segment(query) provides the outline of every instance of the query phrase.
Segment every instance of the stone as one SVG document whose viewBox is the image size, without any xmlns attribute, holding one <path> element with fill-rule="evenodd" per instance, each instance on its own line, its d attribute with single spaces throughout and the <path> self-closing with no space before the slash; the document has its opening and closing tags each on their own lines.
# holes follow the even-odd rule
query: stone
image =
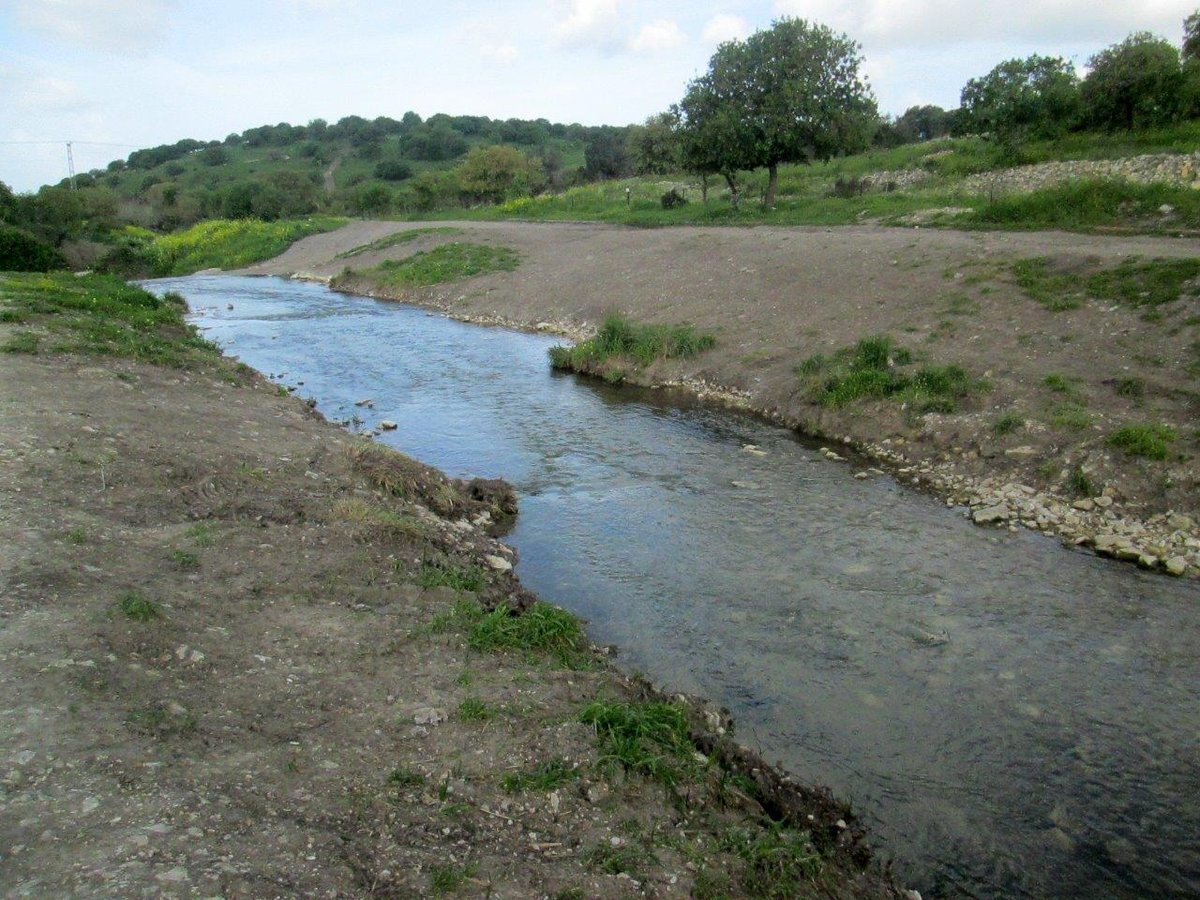
<svg viewBox="0 0 1200 900">
<path fill-rule="evenodd" d="M 1002 522 L 1009 518 L 1011 513 L 1007 506 L 1001 505 L 997 505 L 982 508 L 975 510 L 971 517 L 976 524 L 990 524 Z"/>
<path fill-rule="evenodd" d="M 422 707 L 414 711 L 414 722 L 418 725 L 435 725 L 448 719 L 448 713 L 444 708 L 430 707 Z"/>
<path fill-rule="evenodd" d="M 512 567 L 512 563 L 500 556 L 488 554 L 484 558 L 489 567 L 497 571 L 504 572 L 511 571 Z"/>
<path fill-rule="evenodd" d="M 390 420 L 382 420 L 379 424 L 380 428 L 385 431 L 392 431 L 398 429 L 398 424 Z"/>
<path fill-rule="evenodd" d="M 1072 504 L 1075 509 L 1087 512 L 1092 511 L 1095 507 L 1095 503 L 1090 499 L 1083 499 L 1076 501 Z"/>
<path fill-rule="evenodd" d="M 1182 514 L 1170 514 L 1167 519 L 1167 524 L 1170 529 L 1181 531 L 1192 531 L 1196 526 L 1195 520 L 1190 516 Z"/>
<path fill-rule="evenodd" d="M 1185 557 L 1181 556 L 1176 556 L 1166 560 L 1164 564 L 1166 570 L 1170 575 L 1178 577 L 1184 575 L 1187 569 L 1187 561 Z"/>
<path fill-rule="evenodd" d="M 370 399 L 363 399 L 356 401 L 355 406 L 360 407 L 369 408 L 373 408 L 373 401 Z"/>
<path fill-rule="evenodd" d="M 1094 501 L 1096 506 L 1102 509 L 1106 509 L 1112 506 L 1113 502 L 1112 498 L 1103 494 L 1102 496 L 1096 497 Z"/>
<path fill-rule="evenodd" d="M 1018 459 L 1029 458 L 1037 455 L 1037 451 L 1034 447 L 1027 445 L 1024 445 L 1004 450 L 1005 456 Z"/>
</svg>

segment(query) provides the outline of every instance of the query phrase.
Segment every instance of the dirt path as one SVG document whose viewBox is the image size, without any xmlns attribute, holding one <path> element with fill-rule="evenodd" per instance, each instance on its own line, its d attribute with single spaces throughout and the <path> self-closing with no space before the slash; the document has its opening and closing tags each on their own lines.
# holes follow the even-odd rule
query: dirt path
<svg viewBox="0 0 1200 900">
<path fill-rule="evenodd" d="M 883 880 L 857 872 L 860 831 L 835 824 L 845 809 L 798 788 L 778 793 L 762 764 L 747 760 L 735 786 L 729 769 L 697 770 L 674 789 L 621 768 L 604 769 L 595 729 L 579 720 L 586 703 L 641 703 L 646 694 L 596 658 L 581 668 L 540 650 L 493 652 L 468 646 L 484 606 L 530 603 L 507 569 L 510 552 L 486 533 L 481 501 L 431 471 L 384 451 L 380 457 L 269 383 L 228 366 L 198 373 L 110 360 L 0 354 L 0 895 L 7 897 L 581 897 L 686 896 L 698 886 L 739 893 L 755 847 L 729 835 L 764 835 L 761 803 L 781 811 L 781 797 L 828 854 L 822 876 L 802 879 L 802 895 L 895 896 Z M 700 736 L 727 742 L 697 708 Z"/>
<path fill-rule="evenodd" d="M 356 271 L 451 240 L 491 242 L 516 248 L 522 260 L 518 270 L 401 295 L 464 317 L 585 333 L 614 308 L 642 321 L 693 324 L 718 336 L 718 347 L 692 362 L 660 366 L 642 375 L 652 381 L 684 381 L 704 392 L 715 386 L 747 405 L 813 433 L 848 440 L 891 468 L 996 521 L 1027 524 L 1155 566 L 1200 566 L 1200 466 L 1200 303 L 1195 295 L 1158 308 L 1153 317 L 1134 307 L 1090 301 L 1073 310 L 1054 312 L 1024 294 L 1013 278 L 1012 261 L 1043 256 L 1066 271 L 1109 267 L 1129 258 L 1193 258 L 1200 254 L 1200 240 L 1145 237 L 1101 237 L 1061 233 L 968 232 L 872 227 L 828 228 L 680 228 L 641 230 L 592 224 L 454 223 L 461 235 L 431 234 L 384 251 L 337 259 L 337 255 L 396 231 L 428 226 L 358 221 L 339 231 L 302 240 L 281 257 L 246 271 L 330 278 L 352 264 Z M 930 363 L 960 365 L 992 386 L 953 415 L 908 416 L 897 404 L 878 403 L 833 410 L 812 403 L 795 371 L 812 354 L 828 355 L 875 334 L 886 334 Z M 1178 435 L 1166 462 L 1128 457 L 1105 442 L 1110 434 L 1128 424 L 1170 424 Z M 367 279 L 349 278 L 345 288 L 386 296 Z M 1070 476 L 1083 473 L 1086 490 Z"/>
<path fill-rule="evenodd" d="M 343 155 L 338 155 L 324 171 L 323 176 L 324 190 L 327 196 L 332 196 L 336 190 L 336 186 L 335 175 L 343 160 Z"/>
</svg>

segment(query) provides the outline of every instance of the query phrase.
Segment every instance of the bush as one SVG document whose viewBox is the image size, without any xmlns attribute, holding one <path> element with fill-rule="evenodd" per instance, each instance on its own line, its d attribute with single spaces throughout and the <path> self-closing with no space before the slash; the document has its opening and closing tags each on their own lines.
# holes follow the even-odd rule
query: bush
<svg viewBox="0 0 1200 900">
<path fill-rule="evenodd" d="M 1170 444 L 1177 440 L 1177 433 L 1171 427 L 1159 425 L 1136 425 L 1123 428 L 1109 436 L 1107 443 L 1131 456 L 1138 456 L 1153 460 L 1163 461 L 1167 459 Z"/>
<path fill-rule="evenodd" d="M 660 197 L 661 208 L 668 210 L 687 205 L 688 201 L 684 195 L 674 188 L 672 188 Z"/>
<path fill-rule="evenodd" d="M 382 160 L 374 166 L 374 177 L 386 181 L 404 181 L 412 176 L 412 169 L 404 162 L 397 160 Z"/>
<path fill-rule="evenodd" d="M 0 271 L 23 271 L 44 272 L 65 267 L 65 261 L 59 253 L 47 243 L 26 231 L 12 226 L 0 224 Z"/>
</svg>

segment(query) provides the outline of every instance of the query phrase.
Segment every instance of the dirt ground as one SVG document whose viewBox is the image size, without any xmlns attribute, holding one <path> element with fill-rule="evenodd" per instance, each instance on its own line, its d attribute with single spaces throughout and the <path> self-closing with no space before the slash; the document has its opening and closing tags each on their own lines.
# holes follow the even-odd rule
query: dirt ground
<svg viewBox="0 0 1200 900">
<path fill-rule="evenodd" d="M 328 278 L 456 239 L 506 245 L 522 255 L 518 270 L 395 295 L 464 317 L 585 334 L 614 308 L 642 322 L 689 323 L 718 336 L 718 347 L 691 361 L 656 365 L 644 379 L 723 389 L 782 422 L 853 445 L 955 503 L 970 504 L 987 520 L 1032 526 L 1151 566 L 1200 567 L 1200 465 L 1200 290 L 1145 317 L 1143 309 L 1091 300 L 1076 310 L 1052 312 L 1021 291 L 1010 270 L 1013 260 L 1045 256 L 1056 267 L 1089 271 L 1131 258 L 1194 258 L 1200 251 L 1195 238 L 1115 237 L 1054 233 L 976 232 L 867 226 L 843 228 L 678 228 L 643 230 L 593 224 L 453 223 L 460 235 L 430 234 L 389 249 L 338 259 L 336 255 L 397 231 L 426 225 L 364 221 L 299 242 L 283 255 L 246 272 Z M 831 410 L 808 400 L 794 368 L 813 353 L 828 355 L 876 333 L 886 335 L 931 363 L 960 365 L 992 386 L 953 414 L 913 418 L 887 402 Z M 1131 457 L 1105 443 L 1109 434 L 1130 424 L 1167 424 L 1179 435 L 1166 462 Z M 1087 477 L 1094 496 L 1068 490 L 1067 478 L 1078 467 Z M 350 277 L 345 288 L 384 296 L 367 281 Z M 1004 434 L 996 426 L 1006 415 L 1022 423 Z"/>
<path fill-rule="evenodd" d="M 602 775 L 595 734 L 578 716 L 589 700 L 634 700 L 643 692 L 599 659 L 581 671 L 536 654 L 472 652 L 448 611 L 471 594 L 419 582 L 431 557 L 486 574 L 479 596 L 494 604 L 530 601 L 504 565 L 510 551 L 486 533 L 477 502 L 425 470 L 418 498 L 397 498 L 366 477 L 350 451 L 359 443 L 259 377 L 233 371 L 187 372 L 112 360 L 0 354 L 0 895 L 7 897 L 399 897 L 439 895 L 506 897 L 738 896 L 744 859 L 728 841 L 731 827 L 762 829 L 762 808 L 741 785 L 721 791 L 712 774 L 674 794 L 650 779 Z M 858 871 L 862 836 L 844 808 L 798 788 L 785 802 L 829 855 L 824 876 L 802 888 L 805 896 L 897 896 L 883 879 Z M 502 780 L 555 760 L 571 772 L 553 789 L 508 790 Z M 428 494 L 446 507 L 442 518 L 420 502 Z"/>
</svg>

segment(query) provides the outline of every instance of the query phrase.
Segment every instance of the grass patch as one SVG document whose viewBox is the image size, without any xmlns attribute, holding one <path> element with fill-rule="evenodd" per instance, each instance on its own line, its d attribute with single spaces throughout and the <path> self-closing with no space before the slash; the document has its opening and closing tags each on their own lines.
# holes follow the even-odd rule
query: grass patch
<svg viewBox="0 0 1200 900">
<path fill-rule="evenodd" d="M 544 653 L 550 655 L 569 668 L 585 667 L 590 658 L 587 652 L 588 642 L 578 619 L 567 611 L 538 600 L 519 615 L 503 606 L 485 614 L 474 623 L 468 634 L 468 647 L 480 651 L 502 651 L 507 650 Z"/>
<path fill-rule="evenodd" d="M 750 897 L 773 898 L 787 898 L 807 895 L 806 887 L 821 874 L 823 867 L 820 855 L 812 845 L 809 834 L 779 825 L 773 825 L 762 829 L 732 828 L 721 838 L 721 848 L 737 856 L 744 864 L 738 878 L 741 889 Z"/>
<path fill-rule="evenodd" d="M 600 744 L 599 767 L 604 768 L 619 768 L 659 782 L 669 787 L 673 786 L 698 768 L 687 719 L 682 708 L 668 703 L 647 703 L 637 704 L 597 701 L 588 705 L 580 714 L 580 721 L 594 727 Z"/>
<path fill-rule="evenodd" d="M 1092 424 L 1092 417 L 1085 407 L 1077 403 L 1069 402 L 1057 405 L 1050 411 L 1050 422 L 1054 427 L 1062 429 L 1081 430 L 1088 427 Z"/>
<path fill-rule="evenodd" d="M 1135 425 L 1123 428 L 1111 434 L 1107 439 L 1107 443 L 1129 455 L 1160 461 L 1167 460 L 1170 450 L 1170 445 L 1178 439 L 1177 433 L 1172 427 L 1161 425 Z"/>
<path fill-rule="evenodd" d="M 993 424 L 992 429 L 995 434 L 999 436 L 1010 434 L 1024 427 L 1025 421 L 1023 416 L 1015 413 L 1007 413 L 997 419 Z"/>
<path fill-rule="evenodd" d="M 470 878 L 474 877 L 477 870 L 474 865 L 463 865 L 450 864 L 433 868 L 431 875 L 431 890 L 434 895 L 441 895 L 456 892 L 462 888 Z"/>
<path fill-rule="evenodd" d="M 350 524 L 357 540 L 368 541 L 381 538 L 396 539 L 422 540 L 429 536 L 428 526 L 416 516 L 393 511 L 358 498 L 350 498 L 340 501 L 334 508 L 334 516 Z"/>
<path fill-rule="evenodd" d="M 191 368 L 214 364 L 221 354 L 217 346 L 203 339 L 185 320 L 177 305 L 112 276 L 89 275 L 80 277 L 69 273 L 30 274 L 6 273 L 0 276 L 0 301 L 6 308 L 18 310 L 29 322 L 35 323 L 46 332 L 32 343 L 20 332 L 3 348 L 9 352 L 38 352 L 44 343 L 47 352 L 91 354 L 118 357 L 181 368 Z M 13 349 L 13 341 L 23 342 Z"/>
<path fill-rule="evenodd" d="M 1094 486 L 1080 465 L 1076 465 L 1069 472 L 1065 485 L 1066 489 L 1073 497 L 1091 497 L 1095 494 Z"/>
<path fill-rule="evenodd" d="M 367 253 L 383 251 L 392 247 L 406 244 L 414 241 L 422 237 L 433 235 L 457 235 L 462 234 L 462 229 L 451 227 L 428 227 L 401 231 L 340 253 L 334 258 L 339 259 L 349 258 Z"/>
<path fill-rule="evenodd" d="M 1120 396 L 1136 399 L 1142 398 L 1145 393 L 1145 383 L 1141 379 L 1135 378 L 1124 378 L 1118 379 L 1114 387 L 1116 393 Z"/>
<path fill-rule="evenodd" d="M 508 793 L 519 793 L 527 791 L 549 792 L 579 777 L 580 772 L 562 760 L 551 760 L 528 769 L 503 775 L 501 779 L 501 787 Z"/>
<path fill-rule="evenodd" d="M 0 348 L 1 352 L 12 354 L 19 354 L 36 355 L 39 351 L 40 337 L 34 332 L 23 330 L 15 332 Z"/>
<path fill-rule="evenodd" d="M 459 566 L 444 560 L 424 562 L 417 578 L 417 582 L 421 587 L 429 589 L 443 587 L 447 587 L 460 592 L 477 592 L 483 588 L 486 582 L 484 573 L 480 568 L 472 566 Z"/>
<path fill-rule="evenodd" d="M 985 383 L 972 377 L 958 365 L 922 366 L 911 372 L 901 370 L 913 363 L 911 353 L 905 348 L 894 346 L 887 336 L 877 336 L 861 339 L 855 347 L 841 349 L 831 358 L 813 356 L 798 366 L 796 372 L 806 384 L 809 398 L 825 407 L 840 408 L 865 399 L 893 399 L 906 404 L 918 414 L 955 411 L 960 401 L 986 387 Z"/>
<path fill-rule="evenodd" d="M 627 874 L 637 879 L 640 867 L 657 862 L 654 855 L 644 848 L 630 844 L 614 846 L 610 843 L 602 842 L 589 850 L 583 857 L 584 864 L 591 870 L 611 875 Z"/>
<path fill-rule="evenodd" d="M 472 697 L 463 700 L 459 705 L 457 711 L 458 718 L 464 722 L 486 722 L 496 718 L 500 711 L 480 699 Z"/>
<path fill-rule="evenodd" d="M 1066 182 L 1026 193 L 977 198 L 973 213 L 960 217 L 957 224 L 1004 228 L 1038 230 L 1052 229 L 1087 230 L 1114 225 L 1137 226 L 1146 231 L 1173 230 L 1200 225 L 1200 198 L 1190 189 L 1160 183 L 1143 185 L 1117 179 L 1081 179 Z M 1175 215 L 1165 223 L 1158 211 L 1163 204 L 1175 207 Z"/>
<path fill-rule="evenodd" d="M 1088 298 L 1135 307 L 1155 307 L 1178 300 L 1190 284 L 1200 277 L 1200 259 L 1156 259 L 1144 261 L 1133 258 L 1127 259 L 1115 267 L 1085 274 L 1055 266 L 1049 258 L 1039 257 L 1015 261 L 1012 265 L 1012 273 L 1017 283 L 1028 296 L 1052 311 L 1065 311 L 1079 308 Z"/>
<path fill-rule="evenodd" d="M 172 550 L 171 558 L 175 565 L 182 569 L 195 569 L 199 567 L 199 556 L 194 552 L 180 549 Z"/>
<path fill-rule="evenodd" d="M 79 546 L 86 544 L 88 541 L 88 535 L 85 529 L 79 527 L 70 529 L 66 534 L 65 537 L 68 542 L 74 545 Z"/>
<path fill-rule="evenodd" d="M 117 608 L 130 620 L 145 623 L 161 618 L 161 611 L 158 605 L 136 592 L 128 592 L 120 597 L 117 602 Z"/>
<path fill-rule="evenodd" d="M 635 323 L 615 311 L 607 316 L 595 337 L 571 347 L 560 346 L 552 347 L 549 351 L 552 367 L 576 371 L 588 371 L 600 364 L 613 358 L 627 358 L 644 367 L 658 359 L 691 358 L 715 346 L 716 340 L 712 334 L 698 333 L 693 327 L 684 325 L 672 326 Z"/>
<path fill-rule="evenodd" d="M 230 220 L 218 219 L 202 222 L 183 231 L 156 238 L 151 241 L 146 251 L 152 272 L 157 276 L 182 275 L 209 268 L 231 269 L 244 267 L 277 256 L 300 238 L 342 227 L 347 219 L 334 217 L 313 217 L 301 220 L 266 222 L 254 219 Z"/>
<path fill-rule="evenodd" d="M 373 485 L 393 496 L 422 504 L 443 517 L 458 515 L 464 507 L 462 495 L 451 481 L 441 472 L 394 450 L 368 441 L 349 447 L 347 454 L 354 469 Z"/>
<path fill-rule="evenodd" d="M 1065 376 L 1058 373 L 1049 373 L 1043 380 L 1043 385 L 1055 393 L 1067 394 L 1074 392 L 1074 385 L 1072 380 Z"/>
<path fill-rule="evenodd" d="M 405 768 L 397 768 L 390 773 L 387 779 L 387 784 L 392 787 L 397 788 L 411 788 L 423 786 L 426 782 L 426 776 L 419 772 Z"/>
<path fill-rule="evenodd" d="M 510 248 L 462 242 L 454 242 L 420 252 L 401 260 L 386 260 L 379 265 L 360 274 L 384 286 L 404 288 L 416 288 L 447 283 L 490 273 L 515 271 L 520 262 L 519 254 Z"/>
</svg>

